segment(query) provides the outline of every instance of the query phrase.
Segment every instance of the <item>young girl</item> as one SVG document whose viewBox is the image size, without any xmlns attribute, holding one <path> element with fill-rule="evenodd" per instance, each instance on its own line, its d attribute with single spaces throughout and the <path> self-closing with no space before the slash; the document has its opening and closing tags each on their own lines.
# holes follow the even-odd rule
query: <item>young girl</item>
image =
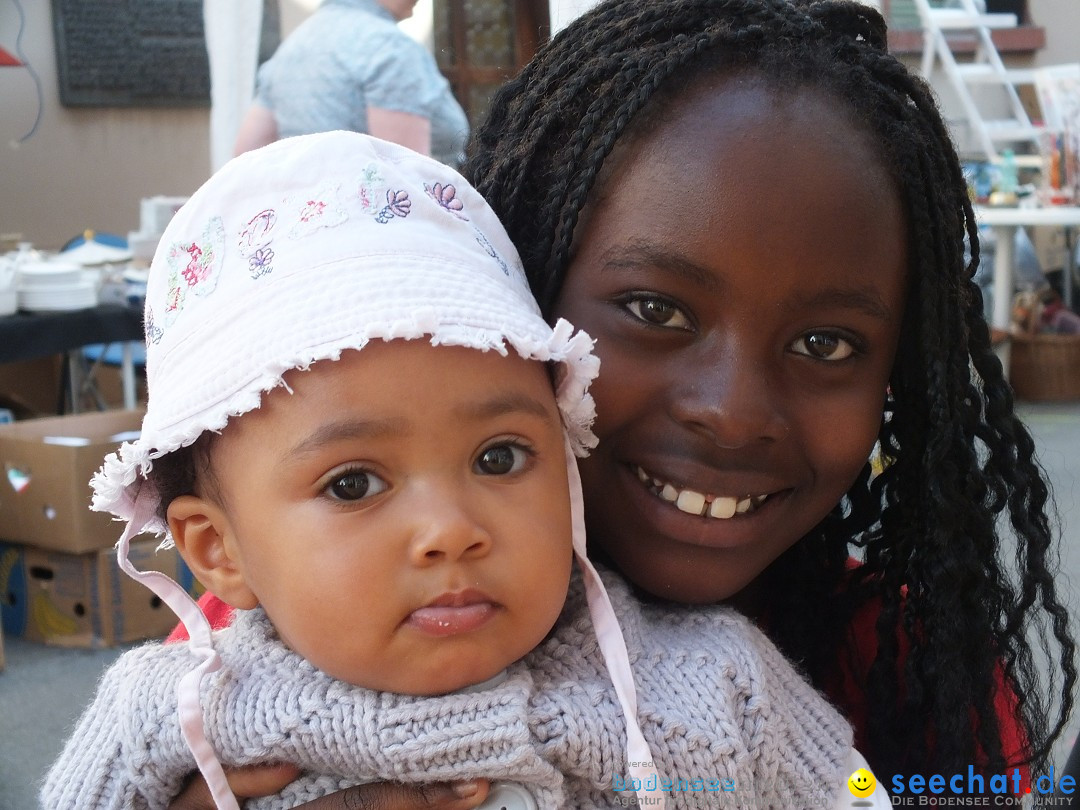
<svg viewBox="0 0 1080 810">
<path fill-rule="evenodd" d="M 594 336 L 604 369 L 596 387 L 598 451 L 581 464 L 591 547 L 646 593 L 681 602 L 731 601 L 745 608 L 846 712 L 877 774 L 997 771 L 1025 761 L 1038 773 L 1073 704 L 1074 645 L 1054 581 L 1056 553 L 1048 490 L 989 339 L 973 271 L 978 264 L 978 232 L 960 166 L 929 87 L 886 53 L 886 28 L 878 12 L 857 3 L 774 0 L 609 0 L 569 26 L 495 97 L 465 170 L 505 223 L 546 317 L 565 316 Z M 867 461 L 878 441 L 886 468 L 875 478 Z M 971 263 L 963 263 L 965 233 L 973 246 Z"/>
<path fill-rule="evenodd" d="M 849 727 L 751 625 L 731 609 L 642 608 L 616 578 L 609 598 L 585 555 L 575 451 L 591 446 L 592 401 L 586 390 L 597 369 L 588 336 L 541 320 L 509 241 L 490 208 L 453 170 L 398 146 L 344 132 L 290 139 L 235 159 L 204 185 L 170 223 L 151 269 L 146 308 L 149 400 L 140 438 L 109 457 L 94 481 L 95 506 L 128 521 L 119 545 L 120 564 L 177 609 L 192 635 L 191 645 L 150 645 L 126 654 L 109 672 L 43 787 L 42 806 L 53 808 L 164 807 L 197 763 L 222 807 L 237 807 L 220 767 L 280 760 L 297 764 L 304 774 L 279 794 L 247 806 L 283 808 L 368 780 L 505 779 L 489 799 L 491 808 L 602 808 L 627 804 L 736 807 L 841 806 L 846 779 L 864 763 L 851 749 Z M 214 636 L 194 603 L 167 577 L 132 570 L 125 553 L 131 536 L 166 525 L 185 560 L 211 592 L 240 611 L 231 627 Z M 583 570 L 567 597 L 572 548 Z M 639 708 L 629 658 L 642 687 Z"/>
</svg>

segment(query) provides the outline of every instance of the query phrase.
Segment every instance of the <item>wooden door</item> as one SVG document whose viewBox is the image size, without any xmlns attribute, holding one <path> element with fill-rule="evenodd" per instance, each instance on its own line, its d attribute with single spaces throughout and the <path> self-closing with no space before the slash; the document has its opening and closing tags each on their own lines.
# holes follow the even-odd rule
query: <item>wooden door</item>
<svg viewBox="0 0 1080 810">
<path fill-rule="evenodd" d="M 529 61 L 539 47 L 550 35 L 548 0 L 434 0 L 434 37 L 436 58 L 441 70 L 450 82 L 454 92 L 474 127 L 485 115 L 491 96 L 496 89 Z"/>
</svg>

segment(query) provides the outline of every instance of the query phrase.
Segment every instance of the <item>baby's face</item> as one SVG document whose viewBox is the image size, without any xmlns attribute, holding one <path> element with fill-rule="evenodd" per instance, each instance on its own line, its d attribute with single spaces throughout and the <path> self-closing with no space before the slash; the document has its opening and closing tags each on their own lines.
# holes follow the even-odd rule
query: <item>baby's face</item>
<svg viewBox="0 0 1080 810">
<path fill-rule="evenodd" d="M 248 586 L 267 612 L 285 643 L 330 675 L 363 687 L 413 694 L 441 694 L 490 678 L 538 644 L 555 622 L 565 598 L 573 555 L 563 432 L 549 379 L 541 363 L 458 347 L 432 347 L 424 340 L 371 342 L 365 349 L 285 375 L 292 394 L 279 387 L 264 397 L 263 407 L 229 423 L 211 457 L 234 551 Z"/>
</svg>

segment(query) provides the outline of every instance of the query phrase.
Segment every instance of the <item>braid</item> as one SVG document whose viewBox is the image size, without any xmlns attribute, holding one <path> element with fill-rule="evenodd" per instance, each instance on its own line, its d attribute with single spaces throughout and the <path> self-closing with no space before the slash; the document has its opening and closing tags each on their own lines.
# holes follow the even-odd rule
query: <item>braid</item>
<svg viewBox="0 0 1080 810">
<path fill-rule="evenodd" d="M 879 772 L 961 772 L 976 762 L 988 773 L 1002 772 L 1015 752 L 1002 750 L 994 686 L 1002 675 L 1016 697 L 1029 748 L 1023 755 L 1037 770 L 1045 766 L 1051 744 L 1071 712 L 1075 648 L 1053 580 L 1055 539 L 1049 490 L 1035 458 L 1032 438 L 1014 413 L 1011 393 L 991 347 L 979 290 L 971 279 L 979 260 L 977 227 L 959 162 L 930 88 L 885 52 L 886 28 L 879 13 L 862 4 L 840 0 L 607 0 L 562 32 L 494 97 L 490 119 L 476 131 L 464 172 L 498 212 L 516 245 L 541 308 L 550 316 L 570 262 L 578 219 L 596 185 L 605 183 L 635 142 L 658 127 L 680 94 L 735 72 L 753 72 L 780 88 L 820 90 L 839 101 L 854 125 L 870 133 L 899 193 L 908 226 L 909 293 L 878 442 L 890 464 L 876 477 L 867 465 L 837 508 L 762 574 L 772 600 L 769 619 L 776 643 L 804 666 L 819 688 L 837 682 L 837 662 L 853 654 L 848 633 L 855 612 L 870 602 L 877 607 L 877 655 L 864 684 L 869 711 L 867 752 Z M 1049 683 L 1042 685 L 1029 632 L 1052 654 Z M 997 516 L 1006 511 L 1018 546 L 1011 562 L 1003 546 Z M 860 549 L 865 562 L 854 573 L 847 569 L 849 543 Z M 1055 714 L 1044 695 L 1061 696 Z M 965 265 L 964 239 L 972 254 Z"/>
<path fill-rule="evenodd" d="M 703 54 L 736 55 L 742 46 L 759 47 L 764 40 L 765 27 L 753 24 L 735 31 L 732 21 L 743 17 L 762 20 L 788 5 L 787 0 L 730 0 L 718 3 L 705 0 L 672 4 L 618 1 L 601 4 L 588 15 L 589 24 L 569 27 L 538 54 L 519 76 L 495 93 L 491 106 L 493 114 L 475 134 L 464 172 L 490 200 L 506 226 L 515 237 L 541 308 L 549 312 L 563 280 L 578 217 L 602 167 L 631 120 L 652 100 L 667 77 L 686 74 Z M 711 7 L 731 7 L 730 17 L 710 11 Z M 634 121 L 640 134 L 640 116 Z"/>
</svg>

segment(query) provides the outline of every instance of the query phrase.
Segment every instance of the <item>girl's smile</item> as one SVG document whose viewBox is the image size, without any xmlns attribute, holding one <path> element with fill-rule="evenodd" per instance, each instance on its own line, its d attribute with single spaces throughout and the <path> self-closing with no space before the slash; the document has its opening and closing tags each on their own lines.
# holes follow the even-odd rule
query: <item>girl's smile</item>
<svg viewBox="0 0 1080 810">
<path fill-rule="evenodd" d="M 636 511 L 641 524 L 656 527 L 665 536 L 682 538 L 682 542 L 704 547 L 735 550 L 756 543 L 762 532 L 782 530 L 767 525 L 793 489 L 762 474 L 741 470 L 719 470 L 669 455 L 649 462 L 657 469 L 669 470 L 666 474 L 648 474 L 643 466 L 633 463 L 623 464 L 616 481 L 631 511 Z M 739 491 L 734 487 L 755 487 L 755 494 L 735 496 L 720 493 Z M 682 484 L 681 481 L 697 481 L 697 484 Z"/>
<path fill-rule="evenodd" d="M 835 508 L 866 463 L 877 436 L 904 306 L 906 271 L 905 224 L 893 181 L 864 132 L 829 99 L 804 88 L 774 91 L 763 78 L 743 78 L 686 94 L 658 125 L 623 143 L 610 159 L 574 234 L 576 248 L 554 311 L 594 337 L 602 371 L 592 390 L 597 403 L 599 448 L 581 462 L 590 544 L 646 592 L 683 602 L 710 602 L 732 598 Z"/>
<path fill-rule="evenodd" d="M 688 514 L 715 519 L 729 519 L 737 515 L 743 515 L 756 510 L 768 499 L 769 494 L 749 495 L 744 497 L 704 494 L 688 487 L 682 488 L 668 481 L 653 477 L 638 465 L 636 469 L 638 478 L 655 496 L 668 503 L 673 503 L 679 510 Z"/>
</svg>

